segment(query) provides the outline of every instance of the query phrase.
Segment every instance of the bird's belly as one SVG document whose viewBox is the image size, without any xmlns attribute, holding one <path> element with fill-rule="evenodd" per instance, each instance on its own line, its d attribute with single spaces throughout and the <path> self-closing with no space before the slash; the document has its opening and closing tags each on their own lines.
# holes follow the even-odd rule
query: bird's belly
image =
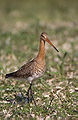
<svg viewBox="0 0 78 120">
<path fill-rule="evenodd" d="M 44 73 L 45 72 L 41 72 L 43 73 L 37 74 L 36 73 L 26 79 L 30 82 L 28 83 L 30 83 L 34 80 L 41 77 Z"/>
</svg>

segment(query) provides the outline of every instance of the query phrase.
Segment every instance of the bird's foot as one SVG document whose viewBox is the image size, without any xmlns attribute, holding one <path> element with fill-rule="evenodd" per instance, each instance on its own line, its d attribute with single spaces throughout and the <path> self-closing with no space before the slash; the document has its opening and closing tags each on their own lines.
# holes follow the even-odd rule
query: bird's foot
<svg viewBox="0 0 78 120">
<path fill-rule="evenodd" d="M 31 91 L 30 90 L 32 99 L 34 101 L 35 107 L 36 105 L 36 104 L 33 93 L 32 88 Z"/>
<path fill-rule="evenodd" d="M 31 100 L 31 103 L 33 99 L 35 105 L 36 107 L 36 103 L 33 95 L 32 88 L 31 89 L 32 84 L 30 84 L 30 86 L 28 90 L 26 96 L 27 94 L 28 104 Z"/>
<path fill-rule="evenodd" d="M 14 99 L 11 99 L 8 101 L 14 104 L 18 103 L 18 104 L 22 103 L 26 104 L 33 101 L 31 100 L 33 100 L 36 107 L 36 104 L 33 93 L 32 88 L 31 89 L 32 84 L 30 84 L 30 88 L 29 86 L 28 90 L 26 94 L 28 96 L 24 97 L 25 96 L 21 93 L 20 92 L 17 96 L 16 94 Z"/>
</svg>

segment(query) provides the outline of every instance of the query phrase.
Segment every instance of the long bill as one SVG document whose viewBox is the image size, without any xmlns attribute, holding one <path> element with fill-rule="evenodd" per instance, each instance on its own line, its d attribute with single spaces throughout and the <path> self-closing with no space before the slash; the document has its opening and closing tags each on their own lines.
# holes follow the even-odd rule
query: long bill
<svg viewBox="0 0 78 120">
<path fill-rule="evenodd" d="M 48 38 L 45 40 L 53 47 L 54 47 L 57 52 L 59 52 L 56 47 L 52 44 Z"/>
</svg>

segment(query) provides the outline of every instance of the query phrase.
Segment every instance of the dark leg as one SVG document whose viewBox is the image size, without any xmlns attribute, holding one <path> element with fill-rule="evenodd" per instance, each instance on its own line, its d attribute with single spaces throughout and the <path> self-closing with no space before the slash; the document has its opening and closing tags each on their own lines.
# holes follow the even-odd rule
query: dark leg
<svg viewBox="0 0 78 120">
<path fill-rule="evenodd" d="M 31 88 L 32 84 L 30 84 L 30 88 L 29 86 L 27 93 L 28 99 L 28 104 L 30 99 L 29 98 L 29 91 L 32 97 L 32 101 L 33 99 L 35 106 L 36 104 L 36 103 L 34 99 L 33 93 Z"/>
<path fill-rule="evenodd" d="M 28 99 L 28 104 L 29 102 L 29 92 L 31 89 L 32 84 L 30 84 L 30 88 L 29 86 L 27 93 Z"/>
<path fill-rule="evenodd" d="M 36 107 L 36 103 L 33 95 L 33 93 L 31 88 L 31 93 L 32 99 L 34 102 L 34 103 Z"/>
</svg>

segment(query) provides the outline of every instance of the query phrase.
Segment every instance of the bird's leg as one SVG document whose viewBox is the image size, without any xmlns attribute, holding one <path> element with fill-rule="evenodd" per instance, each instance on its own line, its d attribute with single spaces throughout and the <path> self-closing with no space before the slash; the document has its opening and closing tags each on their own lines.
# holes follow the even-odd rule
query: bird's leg
<svg viewBox="0 0 78 120">
<path fill-rule="evenodd" d="M 30 84 L 30 88 L 29 86 L 27 93 L 28 99 L 28 104 L 29 102 L 29 92 L 31 89 L 32 84 Z"/>
<path fill-rule="evenodd" d="M 27 93 L 28 99 L 28 104 L 30 99 L 29 98 L 29 91 L 31 95 L 32 97 L 32 101 L 33 99 L 35 106 L 36 104 L 36 102 L 35 102 L 32 90 L 31 85 L 32 87 L 32 83 L 31 83 L 29 88 L 28 89 Z"/>
<path fill-rule="evenodd" d="M 32 99 L 34 102 L 34 103 L 36 107 L 36 103 L 34 98 L 32 88 L 30 92 L 31 92 Z"/>
</svg>

